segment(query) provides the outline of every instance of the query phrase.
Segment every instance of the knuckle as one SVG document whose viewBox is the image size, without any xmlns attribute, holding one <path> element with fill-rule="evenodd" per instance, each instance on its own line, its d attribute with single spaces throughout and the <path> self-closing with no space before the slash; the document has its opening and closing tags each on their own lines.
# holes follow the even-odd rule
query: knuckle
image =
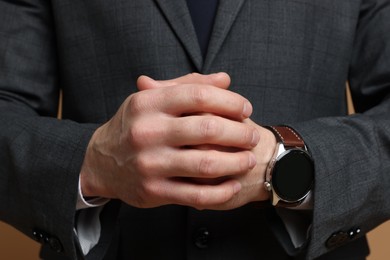
<svg viewBox="0 0 390 260">
<path fill-rule="evenodd" d="M 128 204 L 132 205 L 139 208 L 146 208 L 148 205 L 148 200 L 147 193 L 144 187 L 144 185 L 139 185 L 135 190 L 133 195 L 127 194 L 129 195 L 127 201 L 129 201 Z"/>
<path fill-rule="evenodd" d="M 149 181 L 145 183 L 143 187 L 143 191 L 145 195 L 145 196 L 150 197 L 154 197 L 158 195 L 159 193 L 159 192 L 156 186 L 156 183 Z"/>
<path fill-rule="evenodd" d="M 202 209 L 205 207 L 207 198 L 206 193 L 204 189 L 198 189 L 197 192 L 193 193 L 190 199 L 190 203 L 192 203 L 194 207 L 195 207 L 198 209 Z"/>
<path fill-rule="evenodd" d="M 203 137 L 208 138 L 218 137 L 221 131 L 218 123 L 216 119 L 211 117 L 207 117 L 203 119 L 202 120 L 200 124 L 200 132 Z"/>
<path fill-rule="evenodd" d="M 201 75 L 202 74 L 195 72 L 191 72 L 193 73 L 188 74 L 190 79 L 193 80 L 194 80 L 198 79 Z"/>
<path fill-rule="evenodd" d="M 128 135 L 129 142 L 132 146 L 139 147 L 140 147 L 146 138 L 146 130 L 144 126 L 140 123 L 138 122 L 134 122 L 130 129 L 129 128 Z"/>
<path fill-rule="evenodd" d="M 143 111 L 145 106 L 145 102 L 142 94 L 140 93 L 135 93 L 137 94 L 133 94 L 129 97 L 128 104 L 128 108 L 131 114 L 137 114 Z"/>
<path fill-rule="evenodd" d="M 198 169 L 198 173 L 200 177 L 208 177 L 212 175 L 214 171 L 215 165 L 215 163 L 211 156 L 204 156 L 200 159 Z"/>
<path fill-rule="evenodd" d="M 136 156 L 134 160 L 133 161 L 133 166 L 138 174 L 140 174 L 144 176 L 146 176 L 150 175 L 151 172 L 153 172 L 154 167 L 152 166 L 151 161 L 146 155 L 141 154 L 137 156 Z"/>
<path fill-rule="evenodd" d="M 144 184 L 142 194 L 143 194 L 142 198 L 145 203 L 149 208 L 151 207 L 160 206 L 167 203 L 169 201 L 170 201 L 168 194 L 169 193 L 162 183 L 161 181 L 154 179 L 148 179 Z"/>
<path fill-rule="evenodd" d="M 161 125 L 160 123 L 161 127 L 153 127 L 153 121 L 152 123 L 150 119 L 147 123 L 147 120 L 138 119 L 133 122 L 132 122 L 131 126 L 128 131 L 128 136 L 129 142 L 132 146 L 136 148 L 143 147 L 147 146 L 151 144 L 155 144 L 157 142 L 162 139 L 162 135 L 164 134 L 164 130 L 162 124 Z"/>
<path fill-rule="evenodd" d="M 205 105 L 206 102 L 207 104 L 207 91 L 206 87 L 202 86 L 192 87 L 192 92 L 191 97 L 194 104 L 201 107 Z"/>
<path fill-rule="evenodd" d="M 232 192 L 227 189 L 223 189 L 216 192 L 212 195 L 205 189 L 200 189 L 202 188 L 198 189 L 196 193 L 192 194 L 190 203 L 192 203 L 193 207 L 194 207 L 199 210 L 214 208 L 217 205 L 224 206 L 221 204 L 224 204 L 228 202 L 232 199 Z"/>
</svg>

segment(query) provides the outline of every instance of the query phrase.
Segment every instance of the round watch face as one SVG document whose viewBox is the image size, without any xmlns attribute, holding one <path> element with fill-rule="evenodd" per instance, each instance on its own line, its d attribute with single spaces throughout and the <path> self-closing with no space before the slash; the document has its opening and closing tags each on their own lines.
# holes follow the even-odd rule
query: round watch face
<svg viewBox="0 0 390 260">
<path fill-rule="evenodd" d="M 280 198 L 281 199 L 288 202 L 295 202 L 305 197 L 312 187 L 314 178 L 314 165 L 312 159 L 304 150 L 297 149 L 286 150 L 282 155 L 280 155 L 274 166 L 272 173 L 272 184 L 273 188 Z"/>
</svg>

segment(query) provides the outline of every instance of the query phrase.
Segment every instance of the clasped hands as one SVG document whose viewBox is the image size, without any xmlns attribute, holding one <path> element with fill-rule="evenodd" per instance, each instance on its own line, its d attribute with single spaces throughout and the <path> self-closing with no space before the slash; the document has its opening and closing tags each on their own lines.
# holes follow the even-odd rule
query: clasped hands
<svg viewBox="0 0 390 260">
<path fill-rule="evenodd" d="M 249 118 L 252 112 L 252 106 L 246 98 L 227 90 L 230 84 L 230 78 L 225 72 L 207 75 L 191 74 L 171 80 L 157 81 L 145 76 L 138 78 L 137 85 L 140 91 L 129 96 L 110 120 L 95 131 L 88 145 L 80 175 L 81 187 L 84 196 L 96 196 L 119 199 L 132 206 L 146 208 L 170 204 L 184 205 L 200 209 L 211 209 L 220 210 L 237 208 L 249 202 L 267 200 L 269 196 L 263 185 L 266 168 L 273 154 L 276 144 L 275 138 L 270 131 L 252 122 Z"/>
</svg>

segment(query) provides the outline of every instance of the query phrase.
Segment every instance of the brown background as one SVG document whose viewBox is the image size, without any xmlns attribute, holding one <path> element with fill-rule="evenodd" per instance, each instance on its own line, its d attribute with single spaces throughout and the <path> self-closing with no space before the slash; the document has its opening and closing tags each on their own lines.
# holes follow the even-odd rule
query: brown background
<svg viewBox="0 0 390 260">
<path fill-rule="evenodd" d="M 1 222 L 0 223 L 0 259 L 15 260 L 23 259 L 24 260 L 38 260 L 39 245 L 35 241 L 31 240 L 13 228 Z M 390 253 L 390 247 L 388 242 L 390 235 L 390 220 L 369 233 L 368 235 L 371 252 L 368 260 L 384 260 L 389 259 Z"/>
</svg>

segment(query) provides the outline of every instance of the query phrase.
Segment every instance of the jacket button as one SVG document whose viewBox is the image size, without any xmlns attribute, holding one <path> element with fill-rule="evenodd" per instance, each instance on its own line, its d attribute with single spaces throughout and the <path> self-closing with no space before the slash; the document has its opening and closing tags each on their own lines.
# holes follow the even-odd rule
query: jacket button
<svg viewBox="0 0 390 260">
<path fill-rule="evenodd" d="M 347 232 L 341 231 L 340 231 L 331 235 L 326 242 L 326 247 L 329 249 L 341 246 L 349 240 L 349 236 Z"/>
<path fill-rule="evenodd" d="M 33 236 L 36 241 L 40 243 L 46 243 L 48 238 L 47 234 L 44 232 L 38 229 L 34 229 L 32 233 Z"/>
<path fill-rule="evenodd" d="M 63 248 L 60 242 L 57 238 L 53 237 L 52 237 L 48 239 L 48 244 L 49 244 L 51 249 L 59 253 L 63 251 Z"/>
<path fill-rule="evenodd" d="M 199 248 L 200 249 L 204 249 L 208 247 L 210 240 L 210 232 L 205 228 L 201 228 L 197 230 L 194 237 L 194 242 L 195 246 Z"/>
<path fill-rule="evenodd" d="M 37 242 L 41 242 L 43 238 L 43 234 L 36 230 L 35 229 L 32 233 L 32 234 L 34 238 Z"/>
<path fill-rule="evenodd" d="M 45 232 L 41 230 L 37 229 L 32 230 L 32 234 L 36 241 L 37 241 L 42 244 L 48 244 L 52 250 L 58 252 L 58 253 L 63 251 L 63 248 L 61 243 L 59 239 L 53 236 L 51 236 Z"/>
<path fill-rule="evenodd" d="M 356 238 L 354 237 L 359 234 L 360 234 L 361 230 L 360 228 L 352 228 L 351 231 L 350 229 L 348 234 L 350 239 Z"/>
</svg>

